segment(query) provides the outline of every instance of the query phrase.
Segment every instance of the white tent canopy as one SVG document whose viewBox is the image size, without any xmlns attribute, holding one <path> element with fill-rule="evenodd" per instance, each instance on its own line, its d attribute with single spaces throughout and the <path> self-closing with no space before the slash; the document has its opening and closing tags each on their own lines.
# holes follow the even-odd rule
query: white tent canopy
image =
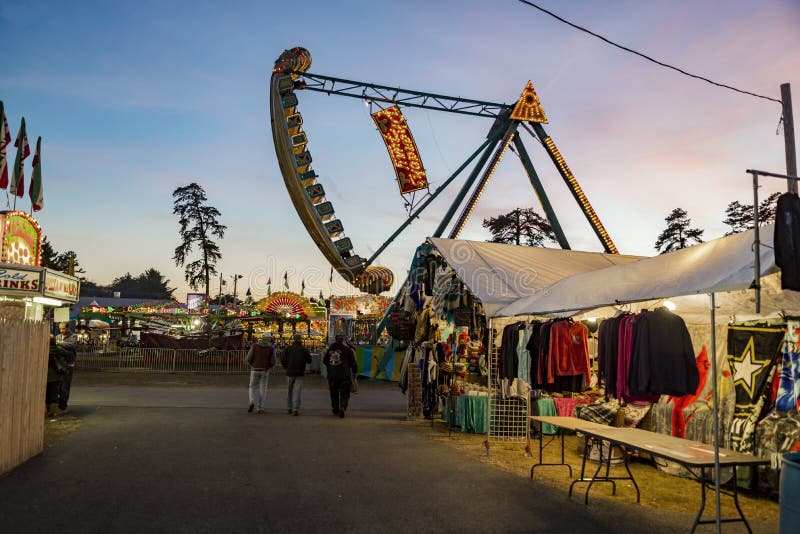
<svg viewBox="0 0 800 534">
<path fill-rule="evenodd" d="M 638 261 L 640 257 L 591 252 L 576 251 L 438 238 L 428 239 L 475 297 L 480 300 L 488 316 L 497 315 L 497 311 L 522 297 L 537 294 L 544 288 L 570 275 Z"/>
<path fill-rule="evenodd" d="M 582 311 L 629 303 L 644 303 L 639 307 L 646 307 L 654 301 L 670 298 L 677 306 L 676 313 L 688 320 L 695 318 L 708 322 L 708 299 L 706 294 L 717 293 L 717 308 L 720 321 L 727 321 L 732 314 L 741 319 L 743 313 L 754 313 L 754 291 L 747 291 L 754 279 L 754 231 L 750 230 L 663 255 L 567 277 L 534 294 L 521 298 L 497 312 L 497 316 L 534 315 L 574 315 Z M 781 313 L 796 315 L 800 308 L 800 293 L 781 290 L 774 257 L 773 240 L 774 224 L 760 228 L 760 259 L 762 276 L 769 275 L 762 279 L 762 315 Z"/>
</svg>

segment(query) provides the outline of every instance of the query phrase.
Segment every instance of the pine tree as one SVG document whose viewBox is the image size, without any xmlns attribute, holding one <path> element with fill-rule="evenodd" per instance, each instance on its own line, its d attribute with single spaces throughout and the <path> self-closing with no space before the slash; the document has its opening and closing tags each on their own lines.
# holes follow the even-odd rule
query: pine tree
<svg viewBox="0 0 800 534">
<path fill-rule="evenodd" d="M 223 239 L 226 226 L 217 221 L 221 214 L 216 208 L 205 204 L 207 199 L 206 194 L 202 187 L 194 182 L 186 186 L 177 188 L 173 193 L 174 201 L 173 213 L 179 216 L 181 244 L 175 249 L 174 258 L 176 266 L 183 266 L 185 270 L 185 278 L 190 287 L 196 288 L 204 284 L 206 297 L 209 295 L 210 277 L 217 274 L 215 265 L 221 258 L 221 252 L 213 237 Z M 194 261 L 187 263 L 195 245 L 199 248 L 200 258 Z"/>
<path fill-rule="evenodd" d="M 488 229 L 492 235 L 490 242 L 544 247 L 547 243 L 556 241 L 555 235 L 549 222 L 532 208 L 518 208 L 508 213 L 483 220 L 483 227 Z"/>
<path fill-rule="evenodd" d="M 44 236 L 40 248 L 41 266 L 54 270 L 68 273 L 71 267 L 73 275 L 83 278 L 79 276 L 87 272 L 81 267 L 77 258 L 77 253 L 71 250 L 62 253 L 58 253 L 51 244 L 46 236 Z"/>
<path fill-rule="evenodd" d="M 680 208 L 676 208 L 664 219 L 668 224 L 667 228 L 658 236 L 655 245 L 656 250 L 661 254 L 685 248 L 694 244 L 703 242 L 702 235 L 705 231 L 691 227 L 691 220 L 687 216 L 687 212 Z"/>
<path fill-rule="evenodd" d="M 753 228 L 753 206 L 749 204 L 743 204 L 738 201 L 733 201 L 726 208 L 726 217 L 722 222 L 731 227 L 731 230 L 724 235 L 730 235 L 746 231 Z M 775 217 L 775 211 L 777 199 L 781 193 L 773 193 L 759 203 L 759 225 L 764 225 L 773 222 Z"/>
</svg>

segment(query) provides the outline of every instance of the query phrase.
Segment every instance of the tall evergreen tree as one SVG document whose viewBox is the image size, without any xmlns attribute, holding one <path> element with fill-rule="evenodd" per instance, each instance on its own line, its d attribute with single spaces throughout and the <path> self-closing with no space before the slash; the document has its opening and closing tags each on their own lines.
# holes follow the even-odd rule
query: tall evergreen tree
<svg viewBox="0 0 800 534">
<path fill-rule="evenodd" d="M 724 235 L 730 235 L 752 229 L 753 227 L 753 205 L 749 204 L 743 204 L 738 201 L 733 201 L 726 208 L 726 217 L 722 222 L 731 227 L 731 230 Z M 764 199 L 759 204 L 759 224 L 762 225 L 773 222 L 775 218 L 775 211 L 777 199 L 781 194 L 776 192 Z"/>
<path fill-rule="evenodd" d="M 483 227 L 488 229 L 492 235 L 490 242 L 544 247 L 547 243 L 556 241 L 555 235 L 549 222 L 532 208 L 518 208 L 508 213 L 483 220 Z"/>
<path fill-rule="evenodd" d="M 221 224 L 218 220 L 221 214 L 215 207 L 206 205 L 206 194 L 202 187 L 194 182 L 186 186 L 177 188 L 173 193 L 174 203 L 173 213 L 179 217 L 181 243 L 176 247 L 173 259 L 177 267 L 185 267 L 185 280 L 193 289 L 205 284 L 205 295 L 209 296 L 210 276 L 218 274 L 215 265 L 221 258 L 221 253 L 219 247 L 213 238 L 223 239 L 226 226 Z M 200 256 L 196 261 L 187 262 L 196 245 Z"/>
<path fill-rule="evenodd" d="M 45 235 L 41 244 L 41 263 L 43 267 L 63 272 L 69 272 L 71 267 L 74 275 L 79 277 L 86 272 L 80 265 L 77 257 L 77 253 L 71 250 L 61 253 L 57 252 Z"/>
<path fill-rule="evenodd" d="M 680 208 L 676 208 L 664 219 L 668 224 L 667 228 L 659 235 L 655 243 L 655 248 L 661 254 L 685 248 L 694 244 L 703 242 L 702 235 L 705 231 L 695 228 L 691 228 L 691 219 L 687 217 L 687 212 Z"/>
</svg>

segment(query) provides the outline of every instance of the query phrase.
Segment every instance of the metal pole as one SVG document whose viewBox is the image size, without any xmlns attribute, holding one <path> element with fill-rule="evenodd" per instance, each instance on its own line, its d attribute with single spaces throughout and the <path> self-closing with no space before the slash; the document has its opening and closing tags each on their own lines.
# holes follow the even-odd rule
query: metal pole
<svg viewBox="0 0 800 534">
<path fill-rule="evenodd" d="M 496 124 L 494 127 L 494 135 L 490 135 L 490 141 L 481 157 L 454 200 L 440 224 L 434 233 L 432 237 L 441 237 L 450 221 L 469 190 L 477 178 L 481 170 L 485 165 L 496 145 L 499 143 L 502 136 L 506 131 L 506 124 L 508 119 L 501 121 L 505 124 Z"/>
<path fill-rule="evenodd" d="M 464 170 L 481 151 L 491 146 L 493 139 L 490 138 L 484 141 L 478 149 L 433 193 L 420 205 L 418 209 L 411 214 L 408 218 L 379 248 L 366 262 L 365 266 L 371 265 L 372 263 L 382 252 L 406 227 L 412 223 L 414 219 L 418 218 L 422 211 Z"/>
<path fill-rule="evenodd" d="M 491 160 L 482 175 L 470 198 L 463 208 L 452 229 L 449 237 L 452 239 L 457 239 L 464 227 L 489 181 L 493 175 L 509 144 L 514 135 L 519 124 L 519 121 L 510 121 L 501 142 L 498 145 Z"/>
<path fill-rule="evenodd" d="M 761 289 L 760 279 L 761 275 L 760 270 L 760 235 L 759 222 L 758 185 L 758 174 L 753 171 L 753 189 L 754 201 L 753 205 L 754 233 L 754 242 L 753 247 L 755 256 L 754 261 L 754 276 L 753 287 L 755 291 L 755 312 L 760 314 L 761 300 L 760 287 Z"/>
<path fill-rule="evenodd" d="M 714 467 L 716 510 L 716 532 L 721 534 L 720 489 L 719 440 L 719 418 L 718 395 L 717 372 L 716 345 L 715 304 L 715 294 L 711 292 L 710 297 L 711 333 L 711 366 L 713 390 L 713 404 L 714 416 L 713 420 L 714 442 Z M 706 483 L 701 480 L 701 485 Z"/>
<path fill-rule="evenodd" d="M 546 194 L 546 193 L 526 150 L 518 132 L 513 141 L 523 165 L 536 194 L 561 248 L 567 250 L 571 249 L 566 237 Z"/>
<path fill-rule="evenodd" d="M 797 177 L 797 169 L 792 104 L 790 86 L 789 82 L 781 85 L 781 96 L 783 112 L 784 135 L 787 175 Z M 795 194 L 798 194 L 798 189 L 797 178 L 788 180 L 788 191 Z"/>
</svg>

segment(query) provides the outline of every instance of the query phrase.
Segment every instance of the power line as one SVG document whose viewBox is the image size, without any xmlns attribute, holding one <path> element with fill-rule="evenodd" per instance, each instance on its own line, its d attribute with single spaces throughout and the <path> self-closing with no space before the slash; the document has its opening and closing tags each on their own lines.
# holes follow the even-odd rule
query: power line
<svg viewBox="0 0 800 534">
<path fill-rule="evenodd" d="M 777 99 L 747 91 L 728 85 L 716 82 L 705 77 L 693 74 L 674 66 L 664 63 L 637 51 L 614 42 L 588 29 L 569 21 L 546 9 L 527 0 L 519 0 L 519 1 L 544 13 L 572 27 L 595 37 L 613 46 L 641 57 L 660 66 L 668 68 L 690 77 L 701 80 L 713 85 L 731 90 L 740 93 L 778 103 L 782 105 L 782 101 Z"/>
</svg>

